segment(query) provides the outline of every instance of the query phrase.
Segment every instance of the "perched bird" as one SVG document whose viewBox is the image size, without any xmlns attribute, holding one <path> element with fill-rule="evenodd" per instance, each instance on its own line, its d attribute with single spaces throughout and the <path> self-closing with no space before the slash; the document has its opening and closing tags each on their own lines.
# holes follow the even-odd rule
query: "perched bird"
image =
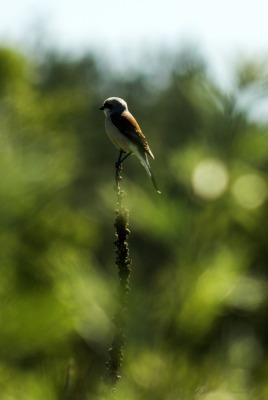
<svg viewBox="0 0 268 400">
<path fill-rule="evenodd" d="M 139 125 L 136 120 L 128 110 L 127 104 L 123 99 L 116 97 L 111 97 L 106 99 L 100 109 L 104 111 L 106 117 L 105 124 L 107 134 L 112 143 L 120 150 L 119 161 L 121 162 L 125 160 L 129 155 L 134 154 L 138 157 L 148 174 L 157 192 L 161 193 L 158 188 L 157 184 L 153 175 L 151 169 L 148 159 L 149 154 L 154 160 L 154 156 Z M 122 158 L 122 153 L 126 153 L 126 155 Z"/>
</svg>

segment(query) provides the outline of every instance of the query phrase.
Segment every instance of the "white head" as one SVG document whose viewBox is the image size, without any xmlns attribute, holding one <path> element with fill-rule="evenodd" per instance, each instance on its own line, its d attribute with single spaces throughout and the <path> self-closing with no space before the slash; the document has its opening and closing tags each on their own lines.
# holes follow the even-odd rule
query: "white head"
<svg viewBox="0 0 268 400">
<path fill-rule="evenodd" d="M 125 111 L 128 111 L 128 107 L 126 102 L 122 99 L 117 97 L 111 97 L 107 99 L 104 102 L 102 107 L 100 107 L 100 110 L 103 110 L 106 116 L 107 116 L 113 112 L 121 113 Z"/>
</svg>

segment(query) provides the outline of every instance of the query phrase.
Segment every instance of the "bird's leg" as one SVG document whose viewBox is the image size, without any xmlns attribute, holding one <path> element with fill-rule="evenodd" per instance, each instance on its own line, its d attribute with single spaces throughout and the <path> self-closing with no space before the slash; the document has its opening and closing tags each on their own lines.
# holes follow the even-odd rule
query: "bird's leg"
<svg viewBox="0 0 268 400">
<path fill-rule="evenodd" d="M 115 164 L 116 175 L 115 178 L 116 182 L 116 186 L 117 192 L 119 189 L 119 181 L 122 179 L 120 174 L 122 170 L 122 155 L 124 152 L 124 151 L 120 149 L 119 156 L 117 162 Z"/>
<path fill-rule="evenodd" d="M 132 153 L 133 152 L 130 152 L 126 154 L 123 158 L 122 160 L 121 158 L 121 163 L 127 159 Z"/>
<path fill-rule="evenodd" d="M 119 156 L 117 162 L 115 163 L 116 175 L 115 179 L 116 181 L 116 188 L 118 192 L 119 190 L 119 181 L 123 178 L 121 177 L 122 165 L 123 161 L 124 161 L 133 153 L 131 152 L 128 153 L 122 158 L 123 154 L 126 153 L 126 152 L 121 149 L 120 148 Z"/>
<path fill-rule="evenodd" d="M 122 158 L 121 158 L 123 154 L 124 153 L 125 153 L 121 148 L 120 150 L 118 160 L 117 159 L 117 164 L 121 164 L 122 160 Z"/>
</svg>

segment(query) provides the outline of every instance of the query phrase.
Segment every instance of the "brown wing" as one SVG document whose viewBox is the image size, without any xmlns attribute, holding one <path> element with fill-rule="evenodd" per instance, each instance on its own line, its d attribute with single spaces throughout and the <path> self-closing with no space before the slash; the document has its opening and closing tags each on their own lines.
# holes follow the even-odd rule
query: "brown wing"
<svg viewBox="0 0 268 400">
<path fill-rule="evenodd" d="M 142 132 L 140 127 L 134 117 L 128 112 L 124 112 L 122 113 L 112 113 L 110 116 L 113 123 L 123 135 L 127 136 L 132 142 L 136 144 L 138 148 L 143 150 L 153 158 L 154 158 L 153 154 L 149 146 L 143 133 Z"/>
</svg>

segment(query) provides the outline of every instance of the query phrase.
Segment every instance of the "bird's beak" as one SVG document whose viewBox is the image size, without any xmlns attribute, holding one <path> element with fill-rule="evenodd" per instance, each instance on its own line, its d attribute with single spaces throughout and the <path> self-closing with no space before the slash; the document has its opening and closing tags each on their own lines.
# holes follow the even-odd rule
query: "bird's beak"
<svg viewBox="0 0 268 400">
<path fill-rule="evenodd" d="M 99 108 L 100 110 L 104 110 L 105 106 L 104 108 L 104 105 Z"/>
</svg>

